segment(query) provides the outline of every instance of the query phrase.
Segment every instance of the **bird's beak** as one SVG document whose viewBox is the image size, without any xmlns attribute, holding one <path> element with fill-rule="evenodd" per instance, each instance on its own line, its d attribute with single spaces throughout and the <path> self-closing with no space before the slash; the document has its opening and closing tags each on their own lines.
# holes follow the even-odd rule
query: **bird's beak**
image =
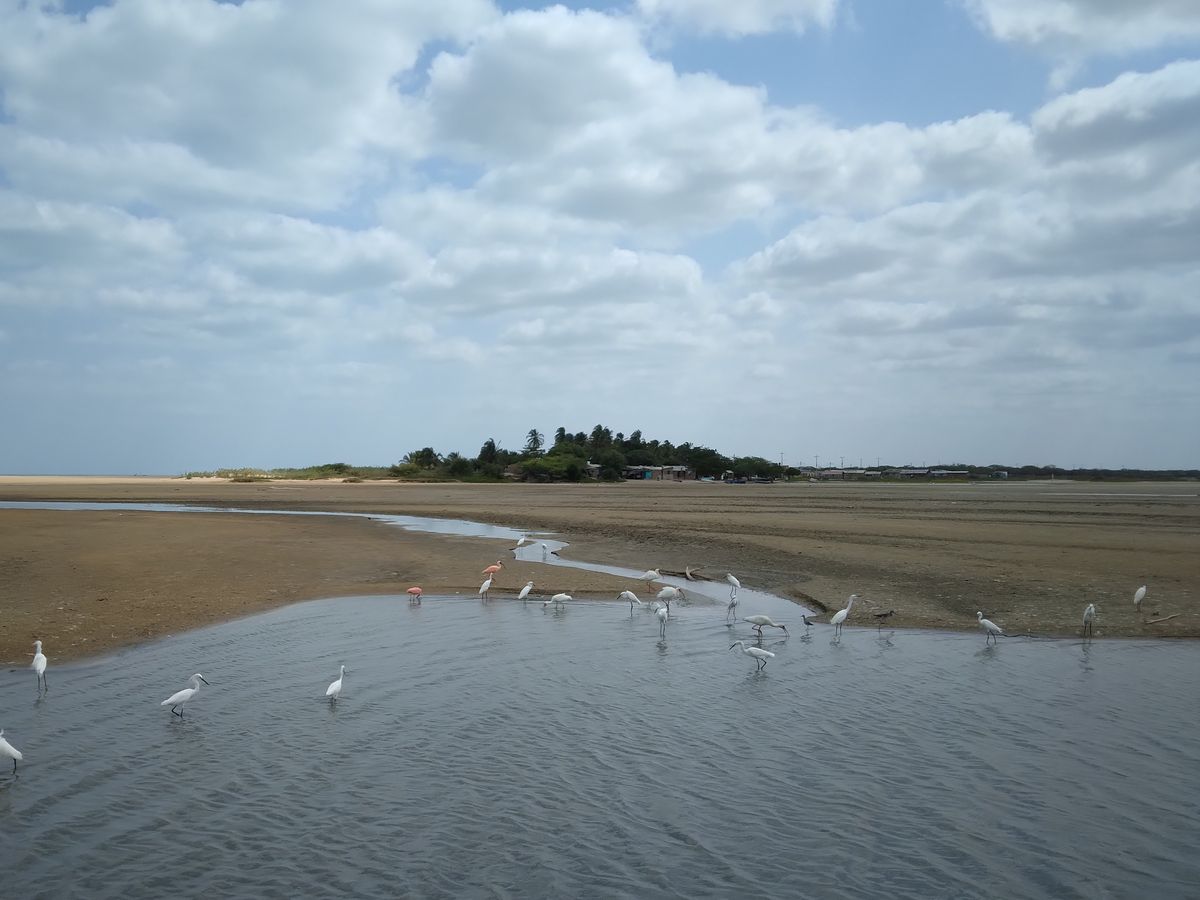
<svg viewBox="0 0 1200 900">
<path fill-rule="evenodd" d="M 736 644 L 734 644 L 730 646 L 729 650 L 731 650 L 735 648 L 736 646 Z"/>
<path fill-rule="evenodd" d="M 201 681 L 202 681 L 206 684 L 210 684 L 206 679 L 201 676 Z"/>
</svg>

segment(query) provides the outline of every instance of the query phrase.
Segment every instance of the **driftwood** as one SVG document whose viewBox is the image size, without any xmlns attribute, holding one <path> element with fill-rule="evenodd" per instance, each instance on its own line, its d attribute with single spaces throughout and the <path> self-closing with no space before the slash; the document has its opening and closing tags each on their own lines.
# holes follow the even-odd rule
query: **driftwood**
<svg viewBox="0 0 1200 900">
<path fill-rule="evenodd" d="M 715 579 L 709 576 L 702 574 L 699 570 L 689 567 L 682 571 L 676 571 L 660 568 L 659 570 L 661 574 L 669 576 L 683 578 L 689 581 L 714 581 Z"/>
<path fill-rule="evenodd" d="M 1159 618 L 1148 620 L 1143 623 L 1145 624 L 1155 624 L 1167 621 L 1177 617 L 1181 614 L 1172 614 L 1167 616 Z"/>
</svg>

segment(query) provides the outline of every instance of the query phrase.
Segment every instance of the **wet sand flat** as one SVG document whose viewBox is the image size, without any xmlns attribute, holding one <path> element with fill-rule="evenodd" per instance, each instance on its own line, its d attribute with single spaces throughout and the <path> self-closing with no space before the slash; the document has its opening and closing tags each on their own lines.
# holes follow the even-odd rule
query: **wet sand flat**
<svg viewBox="0 0 1200 900">
<path fill-rule="evenodd" d="M 458 518 L 551 532 L 573 544 L 562 556 L 636 568 L 695 569 L 719 579 L 731 570 L 748 586 L 789 596 L 816 608 L 840 609 L 851 592 L 863 597 L 848 624 L 873 625 L 872 611 L 897 610 L 889 623 L 898 627 L 974 628 L 978 609 L 1011 632 L 1053 635 L 1076 633 L 1085 603 L 1099 605 L 1098 636 L 1200 636 L 1200 485 L 1192 483 L 773 484 L 630 483 L 569 485 L 288 482 L 231 483 L 222 480 L 153 478 L 45 478 L 0 476 L 0 500 L 167 502 L 264 509 L 350 511 Z M 0 661 L 11 666 L 26 663 L 35 636 L 57 660 L 78 657 L 302 599 L 399 592 L 418 583 L 429 593 L 476 593 L 483 567 L 499 558 L 507 561 L 497 587 L 503 595 L 534 579 L 539 593 L 566 590 L 584 596 L 605 596 L 635 584 L 619 578 L 511 560 L 502 541 L 410 533 L 368 519 L 141 512 L 0 510 L 0 593 L 4 608 Z M 1139 584 L 1150 586 L 1140 618 L 1130 600 Z M 1144 620 L 1178 615 L 1155 625 Z"/>
</svg>

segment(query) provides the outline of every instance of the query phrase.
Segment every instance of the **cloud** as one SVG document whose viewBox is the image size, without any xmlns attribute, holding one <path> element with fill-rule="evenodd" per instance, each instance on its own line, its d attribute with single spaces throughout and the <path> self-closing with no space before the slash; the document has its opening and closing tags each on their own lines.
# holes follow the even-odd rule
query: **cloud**
<svg viewBox="0 0 1200 900">
<path fill-rule="evenodd" d="M 981 26 L 999 40 L 1025 44 L 1057 54 L 1084 55 L 1099 53 L 1125 53 L 1189 41 L 1200 36 L 1200 6 L 1190 0 L 1055 0 L 961 0 Z"/>
<path fill-rule="evenodd" d="M 718 34 L 735 37 L 779 31 L 802 33 L 814 25 L 825 28 L 832 27 L 839 5 L 838 0 L 742 0 L 738 2 L 726 2 L 722 0 L 636 0 L 637 10 L 650 22 L 665 22 L 676 28 L 706 34 Z"/>
</svg>

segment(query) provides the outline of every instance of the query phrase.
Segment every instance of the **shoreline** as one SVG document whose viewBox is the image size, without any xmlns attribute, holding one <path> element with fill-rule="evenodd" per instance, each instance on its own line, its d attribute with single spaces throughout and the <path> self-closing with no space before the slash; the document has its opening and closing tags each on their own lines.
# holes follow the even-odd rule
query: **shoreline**
<svg viewBox="0 0 1200 900">
<path fill-rule="evenodd" d="M 242 508 L 397 514 L 463 519 L 556 534 L 573 544 L 561 556 L 635 569 L 697 567 L 718 580 L 731 570 L 748 586 L 833 612 L 854 592 L 863 598 L 848 623 L 869 629 L 869 608 L 898 610 L 887 627 L 974 631 L 976 608 L 1009 630 L 1046 638 L 1078 635 L 1082 606 L 1093 601 L 1101 608 L 1096 637 L 1200 637 L 1200 553 L 1200 504 L 1190 483 L 1173 492 L 1159 482 L 1114 486 L 1099 498 L 1090 483 L 1073 492 L 942 486 L 771 485 L 742 487 L 691 484 L 499 485 L 308 482 L 235 483 L 184 478 L 44 478 L 0 476 L 0 500 L 180 503 Z M 36 635 L 63 661 L 95 656 L 156 637 L 305 600 L 398 593 L 417 583 L 428 593 L 476 595 L 483 567 L 500 558 L 506 563 L 497 587 L 508 594 L 532 578 L 537 592 L 561 590 L 596 598 L 639 586 L 627 578 L 517 561 L 494 539 L 413 533 L 365 518 L 194 513 L 0 510 L 0 594 L 6 598 L 8 626 L 0 634 L 0 665 L 21 665 Z M 1178 618 L 1148 626 L 1133 616 L 1132 591 L 1142 582 L 1151 584 L 1142 618 L 1178 613 Z"/>
</svg>

